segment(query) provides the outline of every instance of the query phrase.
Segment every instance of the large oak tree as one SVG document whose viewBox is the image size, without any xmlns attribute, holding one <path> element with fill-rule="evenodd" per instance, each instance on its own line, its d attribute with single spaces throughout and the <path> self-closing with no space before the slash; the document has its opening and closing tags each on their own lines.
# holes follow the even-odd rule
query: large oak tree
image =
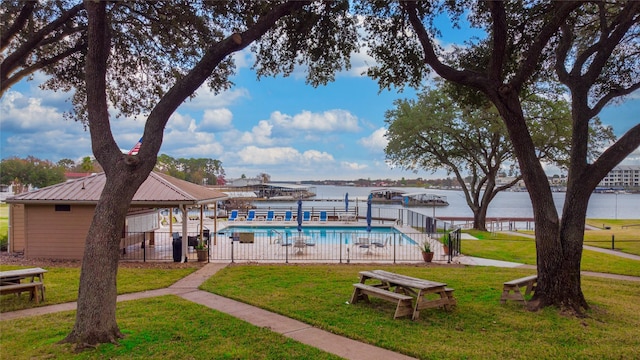
<svg viewBox="0 0 640 360">
<path fill-rule="evenodd" d="M 468 97 L 456 101 L 457 96 L 449 87 L 441 85 L 421 92 L 416 99 L 402 99 L 395 102 L 395 108 L 388 111 L 385 116 L 389 126 L 385 135 L 389 141 L 385 151 L 387 158 L 392 164 L 411 170 L 421 169 L 434 171 L 444 169 L 454 174 L 463 191 L 466 201 L 474 216 L 473 228 L 486 231 L 486 218 L 489 205 L 498 193 L 511 188 L 522 179 L 514 151 L 505 126 L 495 108 L 485 101 L 476 101 L 472 104 L 468 103 Z M 566 146 L 571 137 L 570 105 L 561 97 L 549 91 L 543 96 L 531 94 L 523 101 L 525 118 L 531 131 L 538 158 L 542 161 L 563 168 L 568 162 L 568 152 Z M 610 128 L 601 126 L 597 117 L 593 122 L 590 148 L 594 157 L 599 154 L 598 149 L 615 138 Z M 497 183 L 500 174 L 509 175 L 509 182 Z"/>
<path fill-rule="evenodd" d="M 407 83 L 419 84 L 431 70 L 446 80 L 481 92 L 495 105 L 504 122 L 516 153 L 521 171 L 531 199 L 536 226 L 538 284 L 533 300 L 529 304 L 532 309 L 553 305 L 579 313 L 589 308 L 581 288 L 580 269 L 587 206 L 591 193 L 606 174 L 640 145 L 640 124 L 632 124 L 631 128 L 596 159 L 588 157 L 589 121 L 607 105 L 640 88 L 640 1 L 455 1 L 429 2 L 413 1 L 374 2 L 362 1 L 356 4 L 357 11 L 364 16 L 370 36 L 368 41 L 371 53 L 380 64 L 369 72 L 384 86 Z M 534 143 L 523 112 L 521 95 L 526 87 L 543 80 L 562 83 L 568 88 L 571 99 L 572 133 L 569 148 L 568 184 L 562 216 L 557 213 L 545 172 L 536 154 Z M 468 14 L 472 24 L 485 30 L 488 38 L 481 41 L 471 40 L 452 54 L 445 54 L 435 41 L 438 30 L 434 23 L 435 17 L 450 15 L 454 22 L 463 14 Z"/>
<path fill-rule="evenodd" d="M 308 83 L 316 85 L 333 79 L 335 71 L 346 67 L 357 38 L 347 1 L 308 1 L 130 2 L 62 1 L 28 4 L 17 2 L 3 5 L 3 21 L 3 76 L 18 71 L 29 74 L 36 70 L 24 61 L 22 70 L 5 68 L 5 60 L 19 52 L 36 61 L 40 59 L 47 64 L 38 68 L 52 75 L 46 86 L 53 89 L 73 90 L 74 115 L 89 127 L 94 155 L 106 173 L 106 182 L 87 235 L 81 273 L 76 320 L 72 330 L 65 340 L 83 347 L 116 340 L 122 336 L 115 319 L 119 237 L 131 199 L 155 165 L 168 119 L 180 104 L 192 97 L 205 82 L 215 92 L 231 87 L 229 77 L 234 71 L 233 54 L 250 46 L 256 56 L 255 68 L 259 76 L 278 74 L 289 75 L 298 64 L 306 66 Z M 110 109 L 116 109 L 119 115 L 136 115 L 145 119 L 144 141 L 136 156 L 123 154 L 112 136 Z M 79 30 L 71 37 L 81 50 L 72 56 L 55 56 L 41 44 L 60 41 L 52 32 L 63 32 L 70 26 Z M 5 39 L 4 29 L 11 29 L 12 36 Z M 72 23 L 59 20 L 73 18 Z M 36 40 L 32 34 L 42 34 Z"/>
</svg>

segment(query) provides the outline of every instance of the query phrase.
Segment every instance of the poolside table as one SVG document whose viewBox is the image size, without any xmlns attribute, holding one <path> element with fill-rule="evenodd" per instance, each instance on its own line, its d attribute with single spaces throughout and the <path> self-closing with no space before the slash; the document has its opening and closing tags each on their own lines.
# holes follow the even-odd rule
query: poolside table
<svg viewBox="0 0 640 360">
<path fill-rule="evenodd" d="M 338 216 L 338 220 L 347 222 L 350 221 L 355 221 L 356 219 L 356 215 L 352 213 L 339 213 Z"/>
</svg>

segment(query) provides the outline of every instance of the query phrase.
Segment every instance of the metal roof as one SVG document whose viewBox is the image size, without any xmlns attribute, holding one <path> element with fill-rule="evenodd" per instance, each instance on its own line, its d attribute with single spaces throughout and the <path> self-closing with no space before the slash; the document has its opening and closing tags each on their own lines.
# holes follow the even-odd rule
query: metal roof
<svg viewBox="0 0 640 360">
<path fill-rule="evenodd" d="M 163 206 L 194 205 L 212 203 L 218 200 L 227 199 L 227 194 L 157 172 L 151 172 L 148 177 L 140 187 L 132 199 L 131 206 Z M 78 204 L 97 204 L 107 179 L 104 173 L 99 173 L 90 176 L 65 182 L 29 192 L 20 194 L 6 199 L 6 203 L 48 203 L 65 204 L 69 203 Z"/>
</svg>

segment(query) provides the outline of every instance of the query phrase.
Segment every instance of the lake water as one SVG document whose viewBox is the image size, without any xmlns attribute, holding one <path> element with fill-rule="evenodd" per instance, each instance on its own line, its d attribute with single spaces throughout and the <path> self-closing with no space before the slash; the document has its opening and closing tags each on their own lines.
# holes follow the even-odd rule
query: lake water
<svg viewBox="0 0 640 360">
<path fill-rule="evenodd" d="M 598 194 L 594 193 L 591 196 L 587 213 L 587 218 L 624 219 L 640 219 L 640 194 Z M 490 204 L 487 216 L 492 217 L 518 217 L 525 218 L 534 216 L 528 192 L 499 192 Z M 348 193 L 350 206 L 366 207 L 367 196 L 374 187 L 364 187 L 317 185 L 315 199 L 326 200 L 331 206 L 344 207 L 338 201 L 343 201 L 346 193 Z M 462 191 L 452 190 L 429 190 L 429 193 L 445 196 L 450 205 L 445 207 L 411 207 L 412 210 L 431 216 L 473 217 L 473 214 L 467 204 Z M 561 213 L 566 193 L 560 192 L 552 194 L 559 214 Z M 255 205 L 259 207 L 285 205 L 281 202 L 260 202 Z M 404 188 L 408 192 L 426 190 L 423 188 L 409 188 Z M 384 205 L 386 207 L 402 209 L 402 205 Z M 307 202 L 304 206 L 312 206 L 314 202 Z"/>
</svg>

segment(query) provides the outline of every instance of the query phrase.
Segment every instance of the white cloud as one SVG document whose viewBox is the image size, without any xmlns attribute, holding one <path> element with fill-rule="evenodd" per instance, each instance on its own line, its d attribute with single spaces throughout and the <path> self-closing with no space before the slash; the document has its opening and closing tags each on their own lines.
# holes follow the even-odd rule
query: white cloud
<svg viewBox="0 0 640 360">
<path fill-rule="evenodd" d="M 224 147 L 220 143 L 214 142 L 205 142 L 201 143 L 196 143 L 186 147 L 178 148 L 170 152 L 171 157 L 200 158 L 210 158 L 215 159 L 219 157 L 224 151 Z"/>
<path fill-rule="evenodd" d="M 317 163 L 328 162 L 333 162 L 334 160 L 333 156 L 326 152 L 323 152 L 315 150 L 310 150 L 306 151 L 302 154 L 303 158 L 308 164 L 312 165 Z"/>
<path fill-rule="evenodd" d="M 207 87 L 204 83 L 197 91 L 194 98 L 188 100 L 179 107 L 177 111 L 184 110 L 202 110 L 206 109 L 226 107 L 234 104 L 241 100 L 241 99 L 250 98 L 250 94 L 248 89 L 240 87 L 236 87 L 218 94 L 216 94 Z"/>
<path fill-rule="evenodd" d="M 276 111 L 272 113 L 269 121 L 273 122 L 275 126 L 288 131 L 322 132 L 327 133 L 340 131 L 341 132 L 356 132 L 360 130 L 358 123 L 358 118 L 348 111 L 339 109 L 334 109 L 319 113 L 315 113 L 308 111 L 303 111 L 296 115 L 292 116 Z"/>
<path fill-rule="evenodd" d="M 351 64 L 351 68 L 345 73 L 340 73 L 353 77 L 365 77 L 368 69 L 376 64 L 376 62 L 374 58 L 367 54 L 368 48 L 364 47 L 359 50 L 361 51 L 352 53 L 350 58 Z"/>
<path fill-rule="evenodd" d="M 43 105 L 40 98 L 29 97 L 17 92 L 9 91 L 0 100 L 0 109 L 2 121 L 2 130 L 20 133 L 29 133 L 37 131 L 58 129 L 65 124 L 71 124 L 72 122 L 63 120 L 62 113 L 55 108 Z M 76 127 L 81 130 L 83 126 L 76 122 Z"/>
<path fill-rule="evenodd" d="M 334 162 L 333 156 L 325 152 L 314 150 L 308 150 L 302 153 L 292 147 L 274 147 L 262 148 L 255 146 L 248 146 L 237 153 L 242 163 L 250 165 L 271 165 L 288 164 L 294 169 L 300 165 L 318 165 L 322 163 Z"/>
<path fill-rule="evenodd" d="M 216 109 L 207 109 L 205 110 L 201 121 L 197 128 L 203 131 L 217 131 L 227 129 L 231 127 L 233 116 L 232 112 L 226 108 L 220 108 Z"/>
<path fill-rule="evenodd" d="M 175 112 L 170 118 L 167 123 L 165 132 L 178 131 L 185 131 L 192 127 L 195 123 L 195 121 L 190 115 L 177 112 Z"/>
<path fill-rule="evenodd" d="M 242 69 L 249 68 L 254 64 L 256 59 L 256 55 L 252 52 L 250 48 L 246 48 L 232 55 L 234 63 L 238 72 Z"/>
<path fill-rule="evenodd" d="M 358 143 L 371 151 L 378 152 L 384 151 L 384 150 L 388 143 L 388 139 L 385 136 L 387 130 L 381 127 L 376 130 L 370 135 L 367 137 L 362 138 L 358 140 Z"/>
<path fill-rule="evenodd" d="M 273 165 L 287 162 L 292 163 L 298 162 L 301 156 L 300 152 L 294 148 L 290 147 L 283 147 L 261 148 L 254 146 L 248 146 L 238 152 L 238 155 L 243 163 L 251 165 L 257 164 L 262 165 Z"/>
<path fill-rule="evenodd" d="M 341 167 L 342 167 L 349 170 L 362 170 L 368 167 L 366 164 L 361 164 L 353 162 L 348 162 L 344 161 L 342 162 L 341 163 Z"/>
<path fill-rule="evenodd" d="M 620 164 L 621 165 L 640 165 L 640 148 L 638 148 L 635 150 L 624 159 Z"/>
<path fill-rule="evenodd" d="M 241 145 L 252 144 L 264 146 L 271 146 L 275 141 L 271 138 L 273 125 L 269 122 L 265 120 L 261 120 L 257 125 L 252 128 L 250 132 L 244 132 L 239 135 L 232 140 L 237 144 Z"/>
</svg>

